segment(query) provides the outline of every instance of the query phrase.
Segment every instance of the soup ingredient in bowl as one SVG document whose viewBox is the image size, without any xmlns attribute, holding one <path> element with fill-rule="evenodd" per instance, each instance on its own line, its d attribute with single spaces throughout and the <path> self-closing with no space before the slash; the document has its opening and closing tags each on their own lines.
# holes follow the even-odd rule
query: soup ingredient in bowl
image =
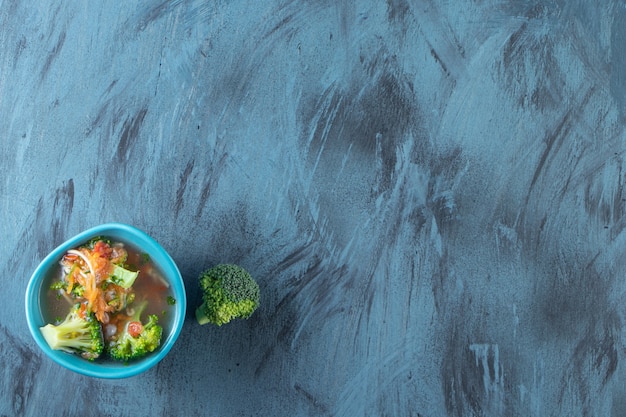
<svg viewBox="0 0 626 417">
<path fill-rule="evenodd" d="M 196 316 L 198 323 L 202 325 L 210 323 L 220 326 L 229 322 L 235 318 L 249 318 L 259 305 L 260 299 L 260 290 L 258 284 L 244 268 L 233 264 L 220 264 L 209 269 L 200 274 L 199 282 L 203 295 L 203 303 L 196 310 Z"/>
<path fill-rule="evenodd" d="M 114 244 L 107 239 L 100 237 L 90 240 L 87 244 L 76 249 L 69 249 L 60 262 L 63 273 L 61 279 L 53 284 L 51 288 L 60 290 L 62 295 L 67 298 L 70 303 L 81 302 L 87 302 L 87 309 L 95 314 L 97 320 L 102 323 L 108 323 L 110 314 L 117 312 L 125 308 L 132 298 L 132 286 L 139 272 L 127 270 L 124 265 L 129 254 L 122 244 L 118 243 Z"/>
<path fill-rule="evenodd" d="M 158 317 L 155 315 L 149 315 L 146 323 L 141 323 L 141 315 L 147 305 L 147 300 L 137 306 L 132 316 L 123 321 L 123 330 L 115 336 L 108 346 L 108 352 L 112 358 L 118 360 L 126 362 L 142 357 L 154 351 L 159 346 L 163 330 L 158 323 Z"/>
<path fill-rule="evenodd" d="M 90 361 L 103 356 L 126 362 L 147 355 L 159 347 L 163 330 L 154 311 L 164 311 L 168 288 L 150 260 L 144 260 L 139 251 L 120 242 L 114 242 L 104 237 L 96 237 L 80 247 L 68 250 L 59 262 L 61 270 L 50 287 L 56 294 L 49 307 L 48 313 L 64 314 L 69 307 L 70 312 L 64 322 L 56 326 L 48 324 L 40 329 L 51 349 L 79 354 Z M 149 313 L 145 323 L 141 323 L 141 315 L 145 310 Z M 79 325 L 83 325 L 87 330 L 82 329 Z M 95 346 L 88 345 L 90 340 Z M 71 340 L 73 344 L 66 346 Z"/>
<path fill-rule="evenodd" d="M 70 311 L 65 320 L 57 325 L 48 324 L 40 329 L 47 343 L 52 349 L 65 351 L 69 353 L 76 353 L 86 359 L 92 361 L 99 357 L 103 351 L 104 345 L 101 325 L 95 318 L 94 314 L 88 311 L 84 308 L 85 304 L 76 304 Z"/>
</svg>

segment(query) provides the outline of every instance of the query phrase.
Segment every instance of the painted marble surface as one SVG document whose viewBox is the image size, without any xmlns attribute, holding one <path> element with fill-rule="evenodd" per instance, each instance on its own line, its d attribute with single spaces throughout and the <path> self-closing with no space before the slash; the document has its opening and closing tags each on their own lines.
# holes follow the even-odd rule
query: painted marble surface
<svg viewBox="0 0 626 417">
<path fill-rule="evenodd" d="M 0 311 L 0 416 L 71 415 L 162 416 L 626 416 L 624 300 L 626 201 L 624 164 L 626 105 L 626 5 L 621 1 L 376 1 L 235 1 L 37 2 L 0 0 L 1 275 L 7 301 Z M 145 374 L 119 382 L 91 379 L 65 371 L 40 354 L 25 325 L 23 298 L 27 280 L 39 261 L 58 244 L 82 230 L 107 221 L 127 222 L 148 232 L 170 252 L 184 274 L 190 307 L 198 303 L 197 273 L 218 262 L 236 262 L 250 270 L 260 283 L 264 304 L 251 319 L 220 328 L 199 327 L 190 313 L 178 342 L 164 361 Z"/>
</svg>

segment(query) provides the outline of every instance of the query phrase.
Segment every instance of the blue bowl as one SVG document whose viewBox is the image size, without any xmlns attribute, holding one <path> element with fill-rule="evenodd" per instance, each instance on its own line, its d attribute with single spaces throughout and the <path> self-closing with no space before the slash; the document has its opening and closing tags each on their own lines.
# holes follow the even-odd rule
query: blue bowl
<svg viewBox="0 0 626 417">
<path fill-rule="evenodd" d="M 181 332 L 185 317 L 186 305 L 186 295 L 183 281 L 178 268 L 170 256 L 155 240 L 139 229 L 121 223 L 110 223 L 94 227 L 79 234 L 54 249 L 39 265 L 34 272 L 28 284 L 25 296 L 25 308 L 27 321 L 30 331 L 38 345 L 48 357 L 61 366 L 83 375 L 94 377 L 112 379 L 131 377 L 147 370 L 154 366 L 167 355 Z M 172 294 L 176 301 L 169 311 L 171 323 L 164 331 L 160 347 L 154 352 L 145 357 L 128 363 L 116 362 L 107 359 L 100 362 L 98 360 L 91 362 L 77 355 L 51 349 L 39 329 L 47 324 L 42 310 L 49 283 L 49 276 L 58 266 L 59 261 L 67 250 L 80 246 L 96 236 L 105 236 L 115 241 L 120 241 L 135 247 L 148 254 L 170 285 Z"/>
</svg>

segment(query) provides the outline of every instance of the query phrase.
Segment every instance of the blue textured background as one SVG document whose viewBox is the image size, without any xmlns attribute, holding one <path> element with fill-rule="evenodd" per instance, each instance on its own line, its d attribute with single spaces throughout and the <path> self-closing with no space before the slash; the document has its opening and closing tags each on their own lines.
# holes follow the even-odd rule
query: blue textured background
<svg viewBox="0 0 626 417">
<path fill-rule="evenodd" d="M 0 96 L 1 174 L 0 275 L 4 301 L 0 314 L 0 416 L 70 415 L 110 416 L 626 416 L 625 322 L 626 178 L 626 6 L 623 1 L 417 1 L 399 0 L 350 2 L 322 1 L 168 1 L 36 2 L 0 0 Z M 66 371 L 42 356 L 27 330 L 22 299 L 28 278 L 41 259 L 58 244 L 82 230 L 107 221 L 127 222 L 148 232 L 170 252 L 184 274 L 191 308 L 200 301 L 196 278 L 200 270 L 219 262 L 237 262 L 250 270 L 260 283 L 264 304 L 251 319 L 220 328 L 198 326 L 191 315 L 170 355 L 148 373 L 122 381 L 93 380 Z"/>
</svg>

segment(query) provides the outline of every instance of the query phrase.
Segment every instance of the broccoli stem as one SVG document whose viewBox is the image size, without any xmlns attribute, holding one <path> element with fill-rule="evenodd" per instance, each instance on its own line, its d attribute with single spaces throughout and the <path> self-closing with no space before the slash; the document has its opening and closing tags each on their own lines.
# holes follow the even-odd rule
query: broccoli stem
<svg viewBox="0 0 626 417">
<path fill-rule="evenodd" d="M 196 318 L 199 324 L 202 325 L 209 323 L 210 321 L 209 317 L 205 314 L 206 309 L 205 308 L 205 303 L 204 303 L 199 307 L 197 308 L 195 314 L 196 314 Z"/>
<path fill-rule="evenodd" d="M 133 307 L 133 313 L 129 321 L 140 321 L 141 317 L 141 316 L 148 305 L 148 301 L 146 300 L 142 300 L 141 302 L 134 306 Z"/>
</svg>

